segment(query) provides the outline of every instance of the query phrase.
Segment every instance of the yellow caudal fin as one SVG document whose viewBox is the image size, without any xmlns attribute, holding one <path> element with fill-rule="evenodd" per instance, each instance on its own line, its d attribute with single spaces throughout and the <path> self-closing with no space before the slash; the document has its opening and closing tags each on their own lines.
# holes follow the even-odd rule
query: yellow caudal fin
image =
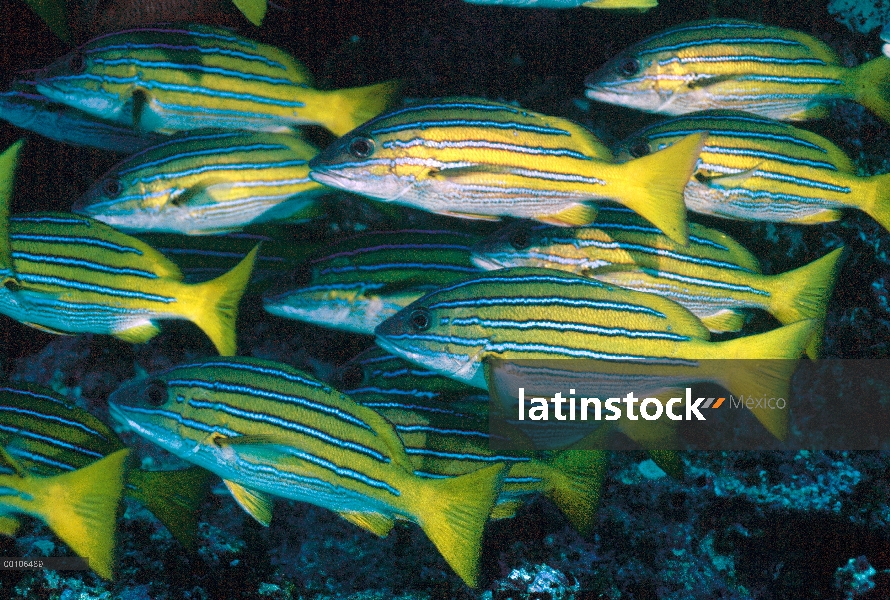
<svg viewBox="0 0 890 600">
<path fill-rule="evenodd" d="M 235 327 L 239 303 L 249 281 L 259 246 L 257 246 L 229 272 L 213 280 L 194 285 L 194 289 L 199 298 L 188 317 L 207 334 L 222 357 L 236 355 L 236 338 Z"/>
<path fill-rule="evenodd" d="M 684 190 L 695 169 L 706 134 L 692 134 L 663 150 L 622 164 L 623 176 L 620 184 L 622 188 L 619 201 L 661 230 L 674 241 L 685 246 L 688 242 L 688 230 L 684 197 Z"/>
<path fill-rule="evenodd" d="M 885 230 L 890 231 L 890 173 L 877 175 L 866 178 L 866 184 L 872 187 L 871 193 L 864 195 L 869 199 L 862 209 L 881 225 Z"/>
<path fill-rule="evenodd" d="M 500 463 L 461 476 L 437 480 L 424 480 L 422 493 L 414 512 L 418 523 L 448 563 L 469 587 L 476 587 L 478 575 L 483 530 L 501 487 L 506 466 Z"/>
<path fill-rule="evenodd" d="M 589 534 L 595 522 L 596 512 L 608 463 L 608 450 L 565 450 L 560 452 L 548 462 L 555 470 L 551 477 L 552 487 L 547 494 L 566 516 L 577 531 L 585 536 Z"/>
<path fill-rule="evenodd" d="M 324 99 L 324 116 L 318 120 L 333 133 L 338 136 L 344 135 L 394 105 L 396 97 L 401 89 L 401 83 L 397 80 L 391 80 L 381 83 L 362 87 L 336 90 L 326 93 Z"/>
<path fill-rule="evenodd" d="M 164 471 L 147 471 L 139 469 L 131 469 L 127 476 L 128 489 L 126 494 L 144 504 L 167 528 L 171 533 L 186 549 L 193 550 L 196 546 L 196 540 L 198 525 L 198 511 L 210 489 L 215 475 L 197 466 L 184 469 Z"/>
<path fill-rule="evenodd" d="M 810 342 L 819 322 L 815 320 L 803 320 L 764 333 L 721 342 L 709 342 L 709 359 L 721 359 L 705 365 L 713 369 L 712 377 L 735 396 L 758 399 L 783 398 L 788 402 L 790 387 L 790 380 L 805 349 Z M 788 411 L 764 406 L 756 406 L 751 410 L 758 420 L 779 440 L 785 440 L 788 430 Z"/>
<path fill-rule="evenodd" d="M 33 485 L 40 488 L 40 496 L 46 498 L 40 516 L 55 533 L 77 554 L 88 559 L 90 567 L 103 578 L 111 580 L 114 562 L 115 528 L 118 505 L 122 496 L 124 465 L 129 453 L 129 449 L 122 449 L 84 468 L 49 478 L 33 478 Z"/>
<path fill-rule="evenodd" d="M 851 81 L 853 98 L 878 116 L 887 123 L 890 123 L 890 59 L 886 56 L 880 56 L 857 67 L 853 70 L 853 77 Z"/>
<path fill-rule="evenodd" d="M 788 272 L 772 276 L 767 276 L 771 295 L 769 312 L 785 325 L 803 320 L 813 319 L 818 322 L 812 338 L 806 349 L 807 355 L 813 359 L 818 359 L 823 340 L 824 324 L 828 303 L 832 295 L 837 278 L 844 249 L 838 248 L 820 259 Z"/>
<path fill-rule="evenodd" d="M 581 5 L 588 8 L 617 10 L 624 9 L 635 9 L 641 12 L 644 12 L 658 5 L 657 0 L 591 0 Z"/>
</svg>

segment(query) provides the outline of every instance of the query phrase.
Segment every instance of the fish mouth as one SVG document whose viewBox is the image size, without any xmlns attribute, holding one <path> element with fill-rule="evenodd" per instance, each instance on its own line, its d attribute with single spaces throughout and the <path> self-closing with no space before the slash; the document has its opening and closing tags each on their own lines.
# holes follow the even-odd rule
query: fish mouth
<svg viewBox="0 0 890 600">
<path fill-rule="evenodd" d="M 345 188 L 351 180 L 347 177 L 336 172 L 328 170 L 323 167 L 312 167 L 310 160 L 310 169 L 309 176 L 312 180 L 322 184 L 337 188 Z"/>
</svg>

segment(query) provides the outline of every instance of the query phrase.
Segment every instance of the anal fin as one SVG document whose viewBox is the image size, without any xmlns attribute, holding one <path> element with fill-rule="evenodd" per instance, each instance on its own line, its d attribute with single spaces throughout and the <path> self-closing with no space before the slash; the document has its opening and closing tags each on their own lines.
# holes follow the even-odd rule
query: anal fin
<svg viewBox="0 0 890 600">
<path fill-rule="evenodd" d="M 554 225 L 563 227 L 588 225 L 594 222 L 598 213 L 598 209 L 594 206 L 583 204 L 575 204 L 560 212 L 549 215 L 540 215 L 534 216 L 535 220 Z"/>
<path fill-rule="evenodd" d="M 344 519 L 379 537 L 387 537 L 389 533 L 394 525 L 394 521 L 390 518 L 380 513 L 372 512 L 344 511 L 337 513 Z"/>
<path fill-rule="evenodd" d="M 735 332 L 740 330 L 744 327 L 746 320 L 746 315 L 740 311 L 726 309 L 706 316 L 699 316 L 701 321 L 709 331 L 717 333 L 730 332 Z"/>
<path fill-rule="evenodd" d="M 257 521 L 261 524 L 268 527 L 271 521 L 272 515 L 272 501 L 270 497 L 263 492 L 252 490 L 230 480 L 222 480 L 235 500 L 241 507 Z"/>
<path fill-rule="evenodd" d="M 119 331 L 113 334 L 116 338 L 129 343 L 140 344 L 148 341 L 157 335 L 160 331 L 158 326 L 151 322 L 148 322 L 142 325 L 138 325 L 125 330 Z"/>
</svg>

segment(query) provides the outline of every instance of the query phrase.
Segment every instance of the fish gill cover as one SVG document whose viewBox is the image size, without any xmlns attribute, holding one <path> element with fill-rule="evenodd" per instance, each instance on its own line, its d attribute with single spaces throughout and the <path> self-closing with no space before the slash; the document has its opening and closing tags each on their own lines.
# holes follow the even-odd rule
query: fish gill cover
<svg viewBox="0 0 890 600">
<path fill-rule="evenodd" d="M 53 296 L 42 296 L 34 311 L 1 309 L 0 364 L 17 401 L 1 402 L 0 556 L 32 560 L 85 555 L 93 570 L 0 570 L 0 598 L 683 598 L 884 598 L 890 596 L 890 502 L 886 368 L 890 345 L 889 185 L 887 65 L 879 32 L 886 13 L 875 3 L 830 1 L 608 0 L 602 2 L 244 1 L 34 3 L 12 0 L 2 8 L 4 50 L 0 73 L 0 151 L 26 136 L 15 174 L 0 174 L 11 191 L 12 227 L 2 226 L 13 274 L 0 290 L 0 298 L 36 298 L 27 278 L 55 278 Z M 780 450 L 756 451 L 718 439 L 712 451 L 690 450 L 662 429 L 622 420 L 597 450 L 535 449 L 523 428 L 492 429 L 487 387 L 547 351 L 662 358 L 667 347 L 685 361 L 692 346 L 747 356 L 755 352 L 861 361 L 844 381 L 829 361 L 809 362 L 787 381 L 768 363 L 758 383 L 806 391 L 790 421 L 765 409 L 774 394 L 739 394 L 719 383 L 731 376 L 732 362 L 694 389 L 701 413 L 720 412 L 730 435 Z M 75 286 L 109 287 L 94 303 L 131 315 L 139 305 L 105 301 L 108 292 L 165 295 L 158 284 L 134 288 L 135 271 L 172 273 L 189 284 L 225 277 L 259 244 L 252 272 L 238 271 L 239 300 L 229 299 L 212 329 L 229 360 L 195 324 L 161 315 L 145 322 L 142 335 L 96 335 Z M 306 171 L 279 174 L 269 146 L 284 135 L 320 154 L 309 163 L 324 191 L 304 212 L 267 210 L 274 223 L 237 223 L 251 205 L 276 207 Z M 91 236 L 104 252 L 85 250 L 81 231 L 24 232 L 21 219 L 31 212 L 86 223 L 71 210 L 87 194 L 124 208 L 114 219 L 125 231 Z M 319 276 L 324 266 L 323 319 L 294 320 L 266 312 L 270 298 L 292 298 Z M 194 221 L 172 233 L 133 233 L 170 210 Z M 85 502 L 99 525 L 90 539 L 65 509 Z M 106 436 L 94 419 L 114 427 L 115 438 L 100 449 L 79 425 Z M 144 411 L 124 428 L 107 400 Z M 153 264 L 139 265 L 111 246 L 150 253 Z M 150 382 L 173 373 L 179 381 L 168 397 Z M 53 484 L 67 493 L 48 503 L 29 501 Z M 229 377 L 232 363 L 264 371 Z M 323 411 L 332 409 L 363 418 L 346 423 Z M 229 137 L 243 141 L 236 149 L 206 141 Z M 301 391 L 296 382 L 324 387 L 324 395 Z M 225 225 L 201 219 L 211 206 Z M 146 419 L 162 410 L 171 427 Z M 393 284 L 411 267 L 410 287 Z M 21 234 L 53 237 L 23 244 Z M 140 180 L 123 185 L 122 168 Z"/>
</svg>

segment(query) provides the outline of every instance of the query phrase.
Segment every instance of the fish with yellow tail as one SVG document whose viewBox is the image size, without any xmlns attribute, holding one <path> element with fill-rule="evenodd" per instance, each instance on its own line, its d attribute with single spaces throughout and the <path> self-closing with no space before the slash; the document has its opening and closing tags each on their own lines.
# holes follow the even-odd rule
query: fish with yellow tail
<svg viewBox="0 0 890 600">
<path fill-rule="evenodd" d="M 690 225 L 690 242 L 686 247 L 675 243 L 632 213 L 619 213 L 621 217 L 609 219 L 603 210 L 595 226 L 584 228 L 561 228 L 518 222 L 487 238 L 474 249 L 473 262 L 481 268 L 536 267 L 564 270 L 630 289 L 661 295 L 686 307 L 713 332 L 739 331 L 745 324 L 747 308 L 768 311 L 784 325 L 811 318 L 823 323 L 838 274 L 843 249 L 839 248 L 820 259 L 794 270 L 774 275 L 761 274 L 756 258 L 726 234 L 695 224 Z M 820 331 L 815 334 L 806 352 L 813 358 L 817 357 L 822 338 Z"/>
<path fill-rule="evenodd" d="M 730 219 L 808 224 L 816 224 L 840 220 L 843 210 L 856 209 L 864 211 L 890 232 L 890 174 L 860 176 L 856 167 L 843 151 L 830 141 L 814 133 L 777 121 L 735 111 L 706 111 L 657 123 L 631 136 L 615 147 L 618 160 L 631 160 L 663 150 L 693 132 L 705 132 L 708 136 L 693 177 L 689 180 L 684 193 L 687 208 L 692 211 Z"/>
<path fill-rule="evenodd" d="M 506 6 L 522 8 L 536 8 L 563 9 L 581 7 L 612 10 L 636 10 L 644 12 L 658 5 L 657 0 L 464 0 L 472 4 Z"/>
<path fill-rule="evenodd" d="M 710 342 L 710 333 L 697 317 L 676 302 L 653 294 L 620 288 L 606 283 L 557 270 L 533 268 L 511 268 L 487 272 L 424 296 L 376 327 L 377 344 L 396 355 L 463 382 L 491 391 L 491 359 L 509 361 L 533 359 L 587 359 L 580 364 L 598 369 L 613 370 L 648 381 L 646 389 L 662 390 L 676 388 L 689 381 L 712 381 L 737 394 L 740 388 L 751 389 L 768 397 L 787 397 L 791 376 L 817 325 L 813 320 L 800 321 L 763 334 L 719 342 Z M 783 411 L 754 410 L 755 415 L 769 431 L 781 439 L 787 434 L 787 414 Z M 731 370 L 723 359 L 739 359 L 787 359 L 783 360 L 735 361 L 738 367 Z"/>
<path fill-rule="evenodd" d="M 109 398 L 112 415 L 140 435 L 167 450 L 222 477 L 238 504 L 265 526 L 272 520 L 272 495 L 307 502 L 332 510 L 351 522 L 380 536 L 386 536 L 397 519 L 418 523 L 457 574 L 471 587 L 477 584 L 482 530 L 500 489 L 505 467 L 500 462 L 460 477 L 432 481 L 416 475 L 402 443 L 391 424 L 373 410 L 361 406 L 328 385 L 281 363 L 238 356 L 179 366 L 125 384 Z"/>
<path fill-rule="evenodd" d="M 51 477 L 41 477 L 30 473 L 4 449 L 0 447 L 0 463 L 10 474 L 0 474 L 0 533 L 12 535 L 19 524 L 14 515 L 27 515 L 40 519 L 77 554 L 87 559 L 90 567 L 101 577 L 108 579 L 113 577 L 116 518 L 123 487 L 124 464 L 129 454 L 129 449 L 121 449 L 83 468 Z"/>
<path fill-rule="evenodd" d="M 589 224 L 596 216 L 595 201 L 612 199 L 637 212 L 679 243 L 686 243 L 687 231 L 682 191 L 693 171 L 704 138 L 703 134 L 690 135 L 679 147 L 619 166 L 610 152 L 587 129 L 571 121 L 528 111 L 508 104 L 472 98 L 449 98 L 403 108 L 381 115 L 342 137 L 310 162 L 310 176 L 320 183 L 380 200 L 408 205 L 434 213 L 458 217 L 495 220 L 504 216 L 527 218 L 564 226 Z"/>
<path fill-rule="evenodd" d="M 320 125 L 341 136 L 387 108 L 399 86 L 393 81 L 360 88 L 326 91 L 313 88 L 312 77 L 304 67 L 283 50 L 242 37 L 226 29 L 194 24 L 143 26 L 98 36 L 37 73 L 35 79 L 38 91 L 52 100 L 78 109 L 100 118 L 133 126 L 141 130 L 166 133 L 207 128 L 287 132 L 300 125 Z"/>
<path fill-rule="evenodd" d="M 431 479 L 459 476 L 497 462 L 506 462 L 509 467 L 491 519 L 512 518 L 524 501 L 538 493 L 544 494 L 556 504 L 580 533 L 589 533 L 594 522 L 607 460 L 604 452 L 567 450 L 548 458 L 536 458 L 533 452 L 495 451 L 490 447 L 493 434 L 489 430 L 489 398 L 471 387 L 410 363 L 376 347 L 359 354 L 339 369 L 332 378 L 348 396 L 360 404 L 378 412 L 392 424 L 404 444 L 416 474 Z"/>
<path fill-rule="evenodd" d="M 108 426 L 86 411 L 76 406 L 49 388 L 22 382 L 0 384 L 0 445 L 31 474 L 43 477 L 51 477 L 86 467 L 124 448 L 124 444 Z M 175 470 L 145 470 L 129 465 L 125 472 L 124 494 L 140 502 L 154 514 L 185 547 L 191 549 L 195 547 L 198 527 L 198 509 L 209 491 L 212 473 L 198 467 Z M 0 471 L 14 472 L 0 466 Z"/>
<path fill-rule="evenodd" d="M 236 231 L 248 225 L 296 217 L 315 209 L 314 202 L 326 189 L 308 177 L 308 161 L 318 153 L 317 149 L 294 135 L 232 131 L 182 134 L 131 156 L 109 169 L 74 205 L 71 211 L 94 218 L 126 232 L 164 232 L 200 235 Z"/>
<path fill-rule="evenodd" d="M 685 23 L 658 33 L 625 50 L 586 79 L 586 95 L 591 99 L 650 112 L 677 115 L 712 109 L 733 109 L 781 120 L 799 121 L 826 117 L 830 103 L 837 100 L 852 100 L 863 105 L 885 121 L 890 123 L 890 59 L 881 56 L 854 68 L 846 67 L 836 52 L 823 42 L 805 33 L 770 25 L 733 19 L 711 19 Z"/>
<path fill-rule="evenodd" d="M 236 353 L 235 324 L 239 302 L 250 277 L 257 248 L 252 251 L 233 269 L 219 278 L 199 284 L 186 284 L 178 267 L 161 254 L 137 239 L 117 231 L 101 222 L 67 213 L 31 213 L 11 217 L 5 235 L 10 241 L 15 281 L 0 288 L 0 313 L 28 325 L 57 334 L 96 333 L 110 335 L 131 343 L 144 343 L 159 333 L 158 320 L 177 319 L 190 320 L 206 333 L 220 354 L 231 355 Z"/>
</svg>

